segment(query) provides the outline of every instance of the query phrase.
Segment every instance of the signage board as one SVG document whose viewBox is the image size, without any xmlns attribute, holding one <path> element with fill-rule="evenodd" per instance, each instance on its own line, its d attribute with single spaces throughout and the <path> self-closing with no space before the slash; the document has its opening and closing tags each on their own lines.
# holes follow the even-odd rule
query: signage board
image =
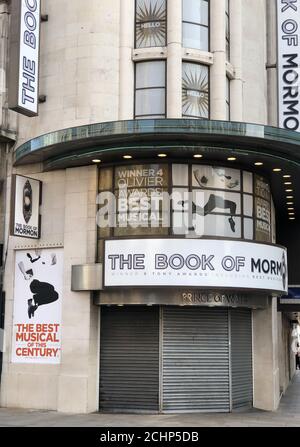
<svg viewBox="0 0 300 447">
<path fill-rule="evenodd" d="M 248 294 L 237 291 L 225 291 L 198 289 L 193 289 L 189 290 L 183 289 L 174 289 L 170 294 L 170 290 L 160 289 L 161 290 L 145 289 L 124 289 L 116 290 L 101 291 L 98 296 L 94 296 L 94 304 L 99 305 L 134 305 L 155 306 L 159 305 L 168 306 L 208 307 L 246 308 L 259 309 L 268 308 L 268 296 L 265 294 L 249 293 Z"/>
<path fill-rule="evenodd" d="M 15 269 L 14 303 L 13 326 L 12 363 L 60 364 L 61 356 L 61 317 L 63 282 L 63 249 L 42 249 L 40 250 L 22 250 L 16 252 Z"/>
<path fill-rule="evenodd" d="M 300 117 L 300 101 L 299 78 L 300 54 L 300 0 L 277 0 L 278 52 L 278 102 L 279 126 L 288 130 L 300 131 L 299 121 Z"/>
<path fill-rule="evenodd" d="M 12 199 L 11 222 L 11 235 L 14 236 L 24 237 L 32 239 L 40 239 L 41 221 L 39 212 L 39 208 L 41 203 L 41 188 L 42 184 L 41 181 L 19 175 L 14 175 L 12 179 Z"/>
<path fill-rule="evenodd" d="M 30 117 L 38 115 L 39 79 L 39 53 L 40 31 L 40 14 L 41 0 L 12 0 L 11 9 L 10 56 L 9 89 L 8 87 L 9 108 L 15 111 Z"/>
<path fill-rule="evenodd" d="M 105 240 L 104 287 L 178 287 L 259 290 L 282 294 L 287 292 L 287 254 L 286 249 L 279 246 L 238 241 L 204 239 L 130 239 L 126 240 Z"/>
</svg>

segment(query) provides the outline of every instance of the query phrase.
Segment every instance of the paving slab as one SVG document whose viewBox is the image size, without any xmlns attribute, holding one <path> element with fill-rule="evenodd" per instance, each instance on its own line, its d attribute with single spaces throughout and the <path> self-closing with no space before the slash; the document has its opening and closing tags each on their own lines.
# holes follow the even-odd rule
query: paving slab
<svg viewBox="0 0 300 447">
<path fill-rule="evenodd" d="M 54 411 L 15 409 L 0 408 L 0 427 L 99 427 L 103 428 L 116 427 L 300 427 L 300 370 L 295 375 L 285 395 L 283 396 L 278 410 L 274 412 L 267 412 L 254 409 L 228 414 L 206 414 L 200 413 L 186 414 L 165 414 L 161 415 L 157 414 L 115 414 L 99 413 L 76 415 L 59 413 Z"/>
</svg>

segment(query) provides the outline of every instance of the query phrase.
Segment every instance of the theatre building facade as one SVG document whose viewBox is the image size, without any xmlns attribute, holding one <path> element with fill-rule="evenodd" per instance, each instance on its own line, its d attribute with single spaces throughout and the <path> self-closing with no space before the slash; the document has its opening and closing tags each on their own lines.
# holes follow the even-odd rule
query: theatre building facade
<svg viewBox="0 0 300 447">
<path fill-rule="evenodd" d="M 272 0 L 149 0 L 91 1 L 88 8 L 79 0 L 14 0 L 0 2 L 0 16 L 3 77 L 1 153 L 0 187 L 0 236 L 2 259 L 0 323 L 1 371 L 0 406 L 78 412 L 230 412 L 246 407 L 274 411 L 295 373 L 295 347 L 297 343 L 298 300 L 285 298 L 300 285 L 298 266 L 300 192 L 298 182 L 300 161 L 296 103 L 280 105 L 280 45 L 275 45 L 281 28 L 290 36 L 293 17 Z M 296 96 L 293 66 L 296 56 L 284 61 L 289 70 L 281 73 L 292 94 Z"/>
</svg>

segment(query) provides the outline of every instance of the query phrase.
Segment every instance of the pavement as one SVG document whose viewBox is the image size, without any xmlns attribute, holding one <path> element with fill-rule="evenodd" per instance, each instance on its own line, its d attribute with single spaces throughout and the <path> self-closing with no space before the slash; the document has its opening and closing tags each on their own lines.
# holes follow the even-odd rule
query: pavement
<svg viewBox="0 0 300 447">
<path fill-rule="evenodd" d="M 85 415 L 64 414 L 51 411 L 25 410 L 17 409 L 8 409 L 0 408 L 0 427 L 111 427 L 300 427 L 300 371 L 298 371 L 282 399 L 279 408 L 276 412 L 267 412 L 254 409 L 228 414 L 163 414 L 165 415 L 153 414 L 148 415 L 140 414 L 110 414 L 96 413 Z"/>
</svg>

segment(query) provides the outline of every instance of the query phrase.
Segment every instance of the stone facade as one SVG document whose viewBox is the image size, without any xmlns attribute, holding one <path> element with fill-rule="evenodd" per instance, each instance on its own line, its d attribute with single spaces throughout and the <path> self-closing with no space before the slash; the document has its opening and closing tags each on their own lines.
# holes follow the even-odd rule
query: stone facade
<svg viewBox="0 0 300 447">
<path fill-rule="evenodd" d="M 6 407 L 45 409 L 79 413 L 93 412 L 98 410 L 99 364 L 99 307 L 94 306 L 90 292 L 71 292 L 71 265 L 96 263 L 96 196 L 98 189 L 98 169 L 92 166 L 44 172 L 42 164 L 28 165 L 16 168 L 12 166 L 11 144 L 0 142 L 0 243 L 5 241 L 6 265 L 3 287 L 6 293 L 6 344 L 0 393 L 0 405 Z M 211 119 L 226 120 L 226 74 L 231 80 L 231 120 L 262 124 L 274 124 L 274 103 L 268 92 L 269 85 L 266 71 L 267 53 L 271 51 L 270 62 L 274 59 L 274 50 L 268 50 L 266 36 L 269 1 L 263 0 L 231 0 L 231 60 L 226 62 L 224 13 L 226 0 L 211 0 L 211 51 L 207 53 L 195 50 L 190 52 L 181 47 L 181 0 L 170 0 L 168 12 L 168 44 L 166 48 L 134 49 L 134 0 L 89 0 L 88 5 L 81 0 L 43 0 L 41 13 L 49 15 L 48 21 L 41 24 L 40 94 L 46 95 L 46 102 L 39 105 L 39 117 L 29 118 L 8 111 L 6 77 L 9 16 L 7 1 L 0 1 L 0 127 L 12 131 L 17 127 L 18 136 L 16 147 L 35 137 L 61 129 L 95 123 L 133 119 L 134 87 L 134 61 L 167 59 L 167 118 L 181 118 L 181 61 L 199 61 L 211 66 Z M 38 247 L 64 247 L 64 279 L 62 363 L 55 366 L 11 364 L 11 345 L 13 320 L 14 258 L 16 249 Z M 270 299 L 268 309 L 253 311 L 254 357 L 254 406 L 266 410 L 275 410 L 279 403 L 280 387 L 285 390 L 289 379 L 282 353 L 279 363 L 278 352 L 276 299 Z M 36 243 L 29 240 L 9 237 L 10 195 L 12 173 L 26 175 L 43 181 L 42 227 L 41 239 Z M 280 320 L 279 324 L 285 344 L 289 328 L 287 323 Z"/>
</svg>

